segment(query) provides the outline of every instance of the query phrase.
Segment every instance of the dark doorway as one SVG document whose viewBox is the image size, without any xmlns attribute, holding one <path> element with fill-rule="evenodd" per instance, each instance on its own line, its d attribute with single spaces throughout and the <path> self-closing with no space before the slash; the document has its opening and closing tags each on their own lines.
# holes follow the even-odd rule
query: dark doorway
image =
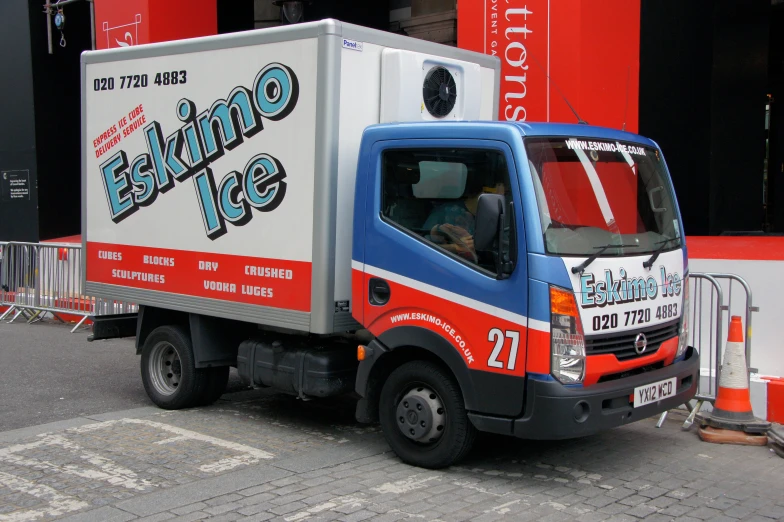
<svg viewBox="0 0 784 522">
<path fill-rule="evenodd" d="M 784 1 L 774 2 L 770 19 L 770 50 L 768 76 L 767 151 L 766 171 L 767 175 L 767 188 L 766 193 L 767 207 L 766 211 L 767 222 L 771 231 L 779 233 L 784 232 Z"/>
<path fill-rule="evenodd" d="M 763 196 L 765 145 L 765 107 L 768 91 L 769 49 L 775 47 L 769 41 L 771 0 L 697 0 L 686 2 L 675 0 L 643 0 L 641 14 L 640 133 L 657 141 L 661 146 L 671 171 L 687 235 L 711 235 L 763 230 L 765 219 Z"/>
</svg>

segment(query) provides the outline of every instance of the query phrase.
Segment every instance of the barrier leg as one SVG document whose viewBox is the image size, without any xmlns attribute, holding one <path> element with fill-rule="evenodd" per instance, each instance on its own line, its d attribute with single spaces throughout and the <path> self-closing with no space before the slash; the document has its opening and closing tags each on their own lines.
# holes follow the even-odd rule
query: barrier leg
<svg viewBox="0 0 784 522">
<path fill-rule="evenodd" d="M 65 324 L 65 322 L 62 318 L 61 319 L 57 313 L 52 313 L 52 316 L 56 319 L 61 323 Z"/>
<path fill-rule="evenodd" d="M 39 322 L 45 319 L 48 312 L 44 311 L 40 311 L 36 318 L 30 320 L 29 323 L 32 323 Z"/>
<path fill-rule="evenodd" d="M 19 309 L 12 319 L 9 322 L 9 324 L 13 323 L 24 311 L 24 309 Z"/>
<path fill-rule="evenodd" d="M 36 310 L 29 318 L 27 322 L 27 324 L 31 324 L 31 323 L 39 321 L 43 318 L 43 314 L 44 312 L 40 310 Z"/>
<path fill-rule="evenodd" d="M 82 317 L 82 318 L 77 324 L 71 331 L 71 333 L 75 333 L 77 329 L 79 329 L 82 324 L 88 319 L 88 316 L 86 315 Z"/>
<path fill-rule="evenodd" d="M 0 314 L 0 321 L 4 320 L 5 318 L 6 317 L 11 314 L 12 311 L 16 308 L 15 305 L 11 305 L 1 316 Z"/>
<path fill-rule="evenodd" d="M 658 422 L 657 420 L 656 428 L 661 428 L 666 420 L 669 414 L 669 410 L 664 412 L 660 416 Z M 694 408 L 692 401 L 690 401 L 682 405 L 691 413 Z"/>
<path fill-rule="evenodd" d="M 703 404 L 704 400 L 698 400 L 695 406 L 691 411 L 687 418 L 684 422 L 682 429 L 685 431 L 691 428 L 697 414 L 701 408 Z"/>
</svg>

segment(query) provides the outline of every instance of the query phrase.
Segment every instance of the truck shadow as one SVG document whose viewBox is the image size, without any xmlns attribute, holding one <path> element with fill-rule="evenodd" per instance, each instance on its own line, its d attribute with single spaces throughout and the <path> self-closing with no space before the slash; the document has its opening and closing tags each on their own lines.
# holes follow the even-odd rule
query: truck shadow
<svg viewBox="0 0 784 522">
<path fill-rule="evenodd" d="M 458 467 L 473 468 L 482 472 L 495 469 L 505 470 L 515 476 L 515 472 L 524 471 L 525 476 L 533 477 L 541 474 L 570 480 L 581 480 L 582 475 L 624 470 L 635 464 L 623 457 L 633 453 L 640 459 L 654 458 L 667 451 L 673 434 L 665 427 L 672 423 L 671 430 L 677 430 L 676 421 L 668 422 L 662 430 L 655 429 L 652 421 L 647 420 L 592 435 L 573 439 L 549 441 L 519 439 L 515 437 L 483 433 L 479 434 L 472 450 Z M 252 412 L 258 422 L 282 424 L 292 428 L 322 433 L 337 432 L 352 438 L 351 434 L 366 436 L 371 435 L 381 439 L 382 435 L 379 424 L 361 424 L 355 420 L 356 398 L 347 396 L 306 401 L 268 389 L 250 389 L 234 378 L 230 383 L 227 392 L 215 406 Z"/>
<path fill-rule="evenodd" d="M 263 419 L 295 425 L 299 424 L 313 428 L 327 430 L 331 427 L 336 427 L 364 429 L 368 426 L 358 423 L 355 418 L 356 398 L 348 396 L 309 400 L 303 400 L 291 395 L 283 394 L 275 390 L 262 388 L 254 389 L 230 381 L 227 391 L 214 406 L 219 407 L 230 406 L 235 409 L 253 411 Z"/>
</svg>

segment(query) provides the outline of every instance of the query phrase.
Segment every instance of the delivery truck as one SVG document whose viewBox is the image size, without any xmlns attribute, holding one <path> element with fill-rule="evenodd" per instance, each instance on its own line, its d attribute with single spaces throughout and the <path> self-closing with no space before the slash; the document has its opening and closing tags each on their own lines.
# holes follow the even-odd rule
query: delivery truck
<svg viewBox="0 0 784 522">
<path fill-rule="evenodd" d="M 687 402 L 697 390 L 698 353 L 688 345 L 689 303 L 687 254 L 679 210 L 663 154 L 653 141 L 627 132 L 584 125 L 493 121 L 501 103 L 525 103 L 517 98 L 499 100 L 499 58 L 329 20 L 279 28 L 87 53 L 82 55 L 83 220 L 84 278 L 89 295 L 139 304 L 138 314 L 95 317 L 93 339 L 135 336 L 145 391 L 158 407 L 173 409 L 210 404 L 223 394 L 231 366 L 249 386 L 273 388 L 306 400 L 353 393 L 357 400 L 356 418 L 363 423 L 379 422 L 389 445 L 403 461 L 428 468 L 446 467 L 467 454 L 479 430 L 529 439 L 570 439 L 639 420 Z"/>
</svg>

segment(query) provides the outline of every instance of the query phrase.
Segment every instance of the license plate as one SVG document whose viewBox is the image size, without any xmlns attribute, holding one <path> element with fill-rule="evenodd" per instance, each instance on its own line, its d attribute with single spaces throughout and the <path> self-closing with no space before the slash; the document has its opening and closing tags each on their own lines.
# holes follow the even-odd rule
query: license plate
<svg viewBox="0 0 784 522">
<path fill-rule="evenodd" d="M 638 407 L 659 401 L 675 395 L 677 378 L 672 378 L 636 388 L 634 390 L 634 408 Z"/>
</svg>

